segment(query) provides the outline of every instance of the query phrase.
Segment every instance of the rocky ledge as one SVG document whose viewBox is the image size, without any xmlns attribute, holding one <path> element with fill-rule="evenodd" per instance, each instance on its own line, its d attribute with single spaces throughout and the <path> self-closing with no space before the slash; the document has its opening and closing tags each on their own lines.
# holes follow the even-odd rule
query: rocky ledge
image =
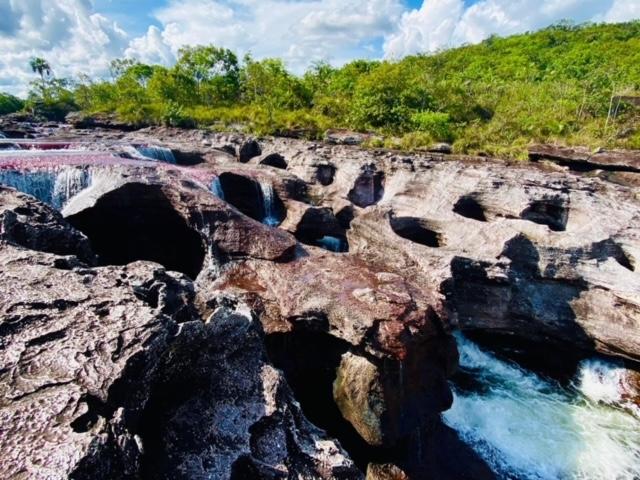
<svg viewBox="0 0 640 480">
<path fill-rule="evenodd" d="M 346 142 L 314 143 L 290 139 L 257 139 L 195 131 L 150 129 L 128 132 L 94 127 L 88 131 L 69 128 L 33 129 L 35 140 L 13 139 L 0 160 L 0 182 L 18 188 L 0 187 L 0 429 L 0 471 L 5 478 L 341 478 L 350 479 L 493 478 L 493 472 L 440 418 L 454 401 L 448 379 L 457 371 L 458 353 L 452 332 L 458 329 L 509 356 L 554 372 L 574 370 L 581 360 L 597 353 L 619 359 L 634 369 L 640 361 L 640 198 L 633 184 L 640 174 L 620 163 L 627 182 L 545 163 L 508 165 L 494 160 L 439 154 L 412 155 L 361 149 Z M 608 162 L 607 172 L 616 173 L 618 163 Z"/>
</svg>

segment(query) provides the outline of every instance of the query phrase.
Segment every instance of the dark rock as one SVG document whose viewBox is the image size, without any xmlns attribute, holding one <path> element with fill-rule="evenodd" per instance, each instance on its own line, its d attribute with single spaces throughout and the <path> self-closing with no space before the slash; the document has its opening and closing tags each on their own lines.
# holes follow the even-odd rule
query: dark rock
<svg viewBox="0 0 640 480">
<path fill-rule="evenodd" d="M 587 171 L 599 169 L 609 171 L 632 172 L 640 173 L 640 151 L 602 150 L 593 152 L 585 148 L 577 147 L 567 147 L 552 145 L 535 145 L 529 148 L 529 156 L 532 161 L 548 160 L 553 161 L 577 171 Z"/>
<path fill-rule="evenodd" d="M 29 196 L 6 187 L 0 186 L 0 239 L 30 249 L 62 255 L 75 255 L 82 261 L 90 264 L 96 261 L 90 245 L 88 238 L 73 228 L 63 218 L 59 212 L 37 201 Z"/>
</svg>

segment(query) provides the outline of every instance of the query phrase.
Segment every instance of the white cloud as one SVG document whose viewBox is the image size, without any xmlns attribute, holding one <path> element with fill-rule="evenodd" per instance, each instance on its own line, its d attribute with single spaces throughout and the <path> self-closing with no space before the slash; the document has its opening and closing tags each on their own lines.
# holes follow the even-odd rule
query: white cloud
<svg viewBox="0 0 640 480">
<path fill-rule="evenodd" d="M 257 59 L 271 56 L 282 57 L 293 70 L 299 72 L 316 60 L 328 60 L 338 65 L 356 58 L 398 58 L 411 53 L 428 51 L 480 41 L 492 34 L 505 35 L 540 28 L 563 19 L 603 21 L 624 21 L 640 17 L 640 0 L 481 0 L 470 6 L 465 6 L 465 0 L 424 0 L 421 8 L 407 11 L 405 0 L 162 0 L 164 6 L 153 12 L 157 25 L 148 25 L 146 34 L 132 39 L 113 21 L 96 11 L 99 0 L 0 0 L 0 90 L 25 95 L 29 82 L 35 78 L 28 66 L 30 56 L 45 56 L 58 76 L 75 76 L 81 73 L 97 76 L 106 75 L 109 60 L 125 55 L 150 63 L 172 64 L 180 47 L 185 45 L 212 44 L 232 49 L 241 55 L 250 51 Z"/>
<path fill-rule="evenodd" d="M 614 3 L 608 12 L 604 15 L 604 20 L 608 22 L 620 22 L 630 20 L 628 19 L 640 18 L 640 0 L 615 0 Z"/>
<path fill-rule="evenodd" d="M 21 95 L 25 95 L 29 82 L 35 77 L 28 67 L 29 59 L 34 56 L 43 56 L 50 62 L 57 76 L 75 76 L 81 73 L 96 75 L 104 72 L 110 60 L 121 52 L 128 41 L 126 33 L 105 17 L 93 11 L 91 0 L 4 0 L 0 9 L 1 20 L 0 27 L 0 91 L 8 91 Z"/>
<path fill-rule="evenodd" d="M 172 64 L 175 60 L 175 56 L 170 47 L 164 40 L 161 31 L 155 26 L 150 26 L 147 32 L 144 36 L 133 39 L 124 53 L 124 57 L 134 58 L 144 63 L 153 64 L 162 64 L 167 65 Z"/>
<path fill-rule="evenodd" d="M 539 29 L 567 18 L 578 23 L 586 21 L 625 21 L 640 18 L 640 0 L 482 0 L 465 8 L 462 0 L 424 0 L 422 7 L 404 14 L 397 31 L 388 37 L 384 46 L 385 57 L 394 58 L 418 52 L 431 52 L 444 47 L 479 42 L 493 34 L 506 35 Z"/>
<path fill-rule="evenodd" d="M 387 57 L 394 58 L 399 58 L 409 53 L 424 51 L 434 51 L 450 45 L 455 31 L 464 11 L 464 5 L 463 0 L 427 0 L 420 9 L 405 13 L 402 17 L 398 30 L 388 38 L 384 45 L 384 50 Z"/>
<path fill-rule="evenodd" d="M 327 59 L 340 64 L 357 56 L 371 56 L 370 44 L 376 40 L 380 41 L 394 30 L 403 11 L 401 0 L 313 0 L 305 1 L 271 0 L 170 0 L 167 6 L 157 11 L 155 15 L 163 27 L 162 38 L 165 45 L 175 54 L 181 46 L 211 43 L 231 49 L 241 54 L 250 52 L 257 58 L 272 56 L 282 57 L 291 68 L 299 71 L 315 60 Z M 142 57 L 150 35 L 157 36 L 157 32 L 149 32 L 142 38 L 134 40 L 127 54 Z"/>
</svg>

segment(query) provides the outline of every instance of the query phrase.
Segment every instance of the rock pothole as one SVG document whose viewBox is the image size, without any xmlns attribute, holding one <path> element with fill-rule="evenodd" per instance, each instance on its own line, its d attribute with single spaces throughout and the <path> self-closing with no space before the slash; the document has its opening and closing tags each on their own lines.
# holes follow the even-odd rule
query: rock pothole
<svg viewBox="0 0 640 480">
<path fill-rule="evenodd" d="M 458 200 L 454 206 L 453 211 L 459 215 L 471 219 L 483 222 L 487 221 L 484 208 L 478 200 L 472 195 L 465 195 Z"/>
<path fill-rule="evenodd" d="M 223 192 L 225 201 L 234 206 L 244 214 L 255 220 L 274 226 L 280 224 L 286 215 L 286 210 L 283 203 L 270 184 L 264 184 L 250 178 L 233 173 L 226 172 L 219 175 L 220 186 Z"/>
<path fill-rule="evenodd" d="M 202 267 L 205 256 L 205 249 L 200 235 L 188 225 L 184 218 L 178 214 L 163 192 L 161 186 L 136 183 L 129 183 L 100 197 L 93 206 L 66 218 L 70 223 L 88 237 L 94 252 L 98 255 L 99 265 L 124 265 L 135 261 L 144 260 L 160 263 L 169 270 L 181 272 L 192 278 L 196 278 Z"/>
<path fill-rule="evenodd" d="M 391 227 L 396 234 L 401 237 L 416 243 L 433 248 L 438 248 L 444 246 L 445 242 L 443 234 L 437 231 L 428 220 L 415 217 L 396 217 L 392 215 L 389 220 Z"/>
<path fill-rule="evenodd" d="M 351 202 L 356 205 L 363 208 L 376 204 L 384 197 L 384 188 L 385 176 L 384 172 L 375 170 L 372 166 L 366 166 L 356 179 L 352 188 L 349 192 L 348 197 Z"/>
<path fill-rule="evenodd" d="M 527 208 L 520 214 L 521 218 L 535 223 L 548 226 L 552 231 L 561 232 L 566 230 L 569 214 L 569 208 L 567 199 L 559 197 L 550 197 L 531 202 Z"/>
<path fill-rule="evenodd" d="M 274 168 L 286 170 L 288 165 L 284 157 L 277 153 L 273 153 L 265 156 L 259 163 L 261 165 L 269 166 Z"/>
<path fill-rule="evenodd" d="M 315 175 L 317 181 L 324 186 L 329 186 L 334 182 L 336 170 L 335 166 L 328 164 L 321 165 L 317 165 Z"/>
<path fill-rule="evenodd" d="M 301 242 L 306 244 L 320 247 L 333 252 L 347 252 L 349 247 L 345 232 L 340 223 L 330 208 L 310 208 L 306 211 L 298 225 L 295 234 L 296 238 Z"/>
</svg>

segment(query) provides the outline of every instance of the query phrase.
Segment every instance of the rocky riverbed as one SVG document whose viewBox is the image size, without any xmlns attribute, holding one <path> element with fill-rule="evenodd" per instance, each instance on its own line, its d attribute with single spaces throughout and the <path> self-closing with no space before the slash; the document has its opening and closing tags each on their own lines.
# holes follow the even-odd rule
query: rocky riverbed
<svg viewBox="0 0 640 480">
<path fill-rule="evenodd" d="M 343 144 L 279 138 L 253 139 L 241 135 L 158 128 L 125 132 L 115 128 L 3 125 L 12 138 L 0 140 L 0 429 L 0 473 L 3 478 L 283 478 L 327 479 L 638 478 L 640 470 L 640 380 L 640 177 L 633 154 L 617 153 L 611 161 L 536 146 L 529 164 L 433 153 L 410 155 Z M 517 432 L 523 428 L 552 442 L 528 445 Z M 589 454 L 615 457 L 615 462 L 585 463 Z M 539 418 L 524 415 L 539 407 Z M 550 468 L 535 467 L 547 458 Z"/>
</svg>

